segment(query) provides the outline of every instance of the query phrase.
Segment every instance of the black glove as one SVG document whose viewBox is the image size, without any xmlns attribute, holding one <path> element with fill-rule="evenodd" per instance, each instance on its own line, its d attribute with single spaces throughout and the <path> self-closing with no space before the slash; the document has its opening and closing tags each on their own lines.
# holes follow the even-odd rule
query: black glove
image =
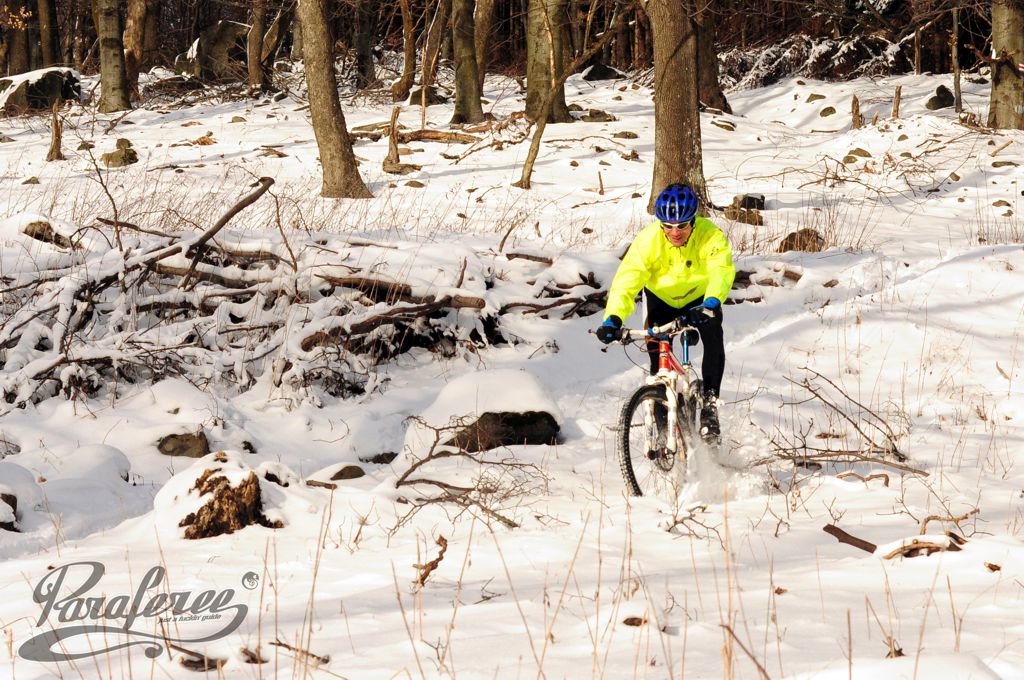
<svg viewBox="0 0 1024 680">
<path fill-rule="evenodd" d="M 714 318 L 716 310 L 720 308 L 721 304 L 717 298 L 708 297 L 699 305 L 690 309 L 688 314 L 690 323 L 696 326 L 702 325 L 708 322 Z"/>
<path fill-rule="evenodd" d="M 599 341 L 605 344 L 608 344 L 621 338 L 621 331 L 622 321 L 617 315 L 611 315 L 598 327 L 595 333 Z"/>
</svg>

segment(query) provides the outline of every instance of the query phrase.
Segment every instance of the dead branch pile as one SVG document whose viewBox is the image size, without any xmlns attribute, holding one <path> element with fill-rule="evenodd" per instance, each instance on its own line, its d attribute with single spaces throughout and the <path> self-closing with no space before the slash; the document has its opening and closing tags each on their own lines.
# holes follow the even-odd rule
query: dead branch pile
<svg viewBox="0 0 1024 680">
<path fill-rule="evenodd" d="M 819 417 L 817 423 L 814 416 L 802 418 L 805 424 L 792 428 L 776 427 L 774 432 L 765 432 L 769 439 L 773 457 L 804 465 L 811 464 L 864 462 L 882 465 L 922 476 L 928 473 L 905 464 L 908 458 L 899 448 L 909 429 L 909 421 L 902 411 L 892 408 L 887 413 L 880 408 L 866 405 L 848 394 L 840 385 L 814 370 L 805 368 L 807 375 L 800 381 L 790 379 L 791 383 L 805 391 L 809 397 L 789 405 L 806 409 L 813 404 Z"/>
<path fill-rule="evenodd" d="M 308 233 L 259 234 L 259 239 L 221 231 L 233 216 L 261 197 L 274 182 L 266 177 L 205 233 L 167 232 L 108 219 L 84 228 L 26 215 L 13 243 L 5 240 L 0 296 L 0 414 L 60 394 L 70 398 L 116 395 L 121 386 L 181 376 L 202 387 L 218 381 L 241 392 L 261 385 L 271 398 L 317 401 L 322 393 L 343 397 L 365 391 L 375 365 L 418 346 L 448 356 L 518 339 L 502 328 L 505 315 L 586 315 L 602 309 L 606 292 L 585 265 L 568 256 L 520 258 L 513 254 L 441 243 L 403 242 L 376 243 Z"/>
<path fill-rule="evenodd" d="M 453 437 L 470 423 L 458 418 L 447 426 L 436 427 L 415 416 L 414 421 L 426 431 L 430 440 L 424 451 L 410 454 L 408 466 L 395 482 L 395 487 L 407 493 L 399 501 L 411 508 L 400 520 L 396 529 L 425 507 L 440 506 L 451 510 L 450 516 L 454 519 L 466 512 L 487 522 L 495 521 L 509 528 L 518 528 L 513 512 L 526 500 L 546 491 L 547 477 L 537 465 L 518 460 L 504 448 L 470 451 L 453 442 Z"/>
</svg>

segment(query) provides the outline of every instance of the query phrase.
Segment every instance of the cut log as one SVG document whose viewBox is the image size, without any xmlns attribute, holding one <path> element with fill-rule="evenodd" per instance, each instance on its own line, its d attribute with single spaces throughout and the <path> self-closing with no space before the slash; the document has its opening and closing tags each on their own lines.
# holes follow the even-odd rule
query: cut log
<svg viewBox="0 0 1024 680">
<path fill-rule="evenodd" d="M 870 553 L 874 553 L 877 548 L 875 544 L 859 538 L 855 537 L 834 525 L 830 524 L 823 527 L 823 531 L 835 537 L 841 543 L 850 545 Z"/>
<path fill-rule="evenodd" d="M 398 132 L 398 143 L 407 143 L 421 141 L 427 141 L 447 143 L 472 144 L 481 141 L 478 137 L 461 132 L 455 131 L 419 130 L 415 130 L 407 132 Z"/>
</svg>

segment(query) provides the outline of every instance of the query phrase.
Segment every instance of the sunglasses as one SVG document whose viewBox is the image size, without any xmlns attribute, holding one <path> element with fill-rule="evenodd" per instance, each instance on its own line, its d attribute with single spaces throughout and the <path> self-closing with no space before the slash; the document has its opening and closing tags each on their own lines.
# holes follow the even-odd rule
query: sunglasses
<svg viewBox="0 0 1024 680">
<path fill-rule="evenodd" d="M 678 223 L 665 222 L 661 224 L 665 231 L 674 230 L 684 230 L 693 226 L 693 222 L 691 220 L 690 222 Z"/>
</svg>

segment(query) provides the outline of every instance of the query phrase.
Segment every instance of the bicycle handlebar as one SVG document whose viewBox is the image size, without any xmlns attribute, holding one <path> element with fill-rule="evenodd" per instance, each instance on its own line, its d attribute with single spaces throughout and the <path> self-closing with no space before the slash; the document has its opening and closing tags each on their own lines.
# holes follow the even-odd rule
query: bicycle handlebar
<svg viewBox="0 0 1024 680">
<path fill-rule="evenodd" d="M 630 329 L 625 327 L 619 328 L 619 338 L 615 341 L 625 345 L 630 343 L 660 336 L 666 336 L 670 337 L 678 335 L 691 331 L 698 332 L 697 328 L 691 324 L 685 323 L 680 320 L 673 320 L 663 325 L 653 327 L 649 329 Z M 590 329 L 587 333 L 596 334 L 596 330 Z"/>
</svg>

